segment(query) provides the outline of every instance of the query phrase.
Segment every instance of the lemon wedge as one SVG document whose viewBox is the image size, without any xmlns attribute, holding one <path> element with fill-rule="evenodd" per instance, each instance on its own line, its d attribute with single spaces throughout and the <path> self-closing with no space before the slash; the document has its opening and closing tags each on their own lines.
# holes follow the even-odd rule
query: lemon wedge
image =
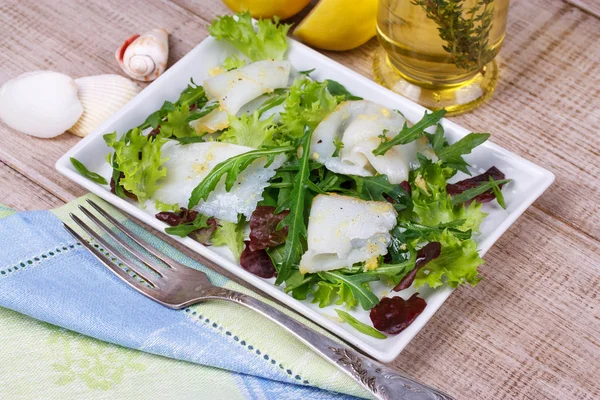
<svg viewBox="0 0 600 400">
<path fill-rule="evenodd" d="M 320 0 L 307 17 L 302 20 L 293 33 L 295 37 L 310 46 L 325 50 L 343 51 L 355 48 L 365 43 L 376 34 L 376 24 L 377 0 L 365 0 L 361 1 L 351 0 Z"/>
<path fill-rule="evenodd" d="M 249 11 L 253 18 L 271 18 L 277 15 L 280 19 L 284 20 L 291 17 L 299 12 L 310 3 L 311 0 L 223 0 L 226 6 L 236 13 L 242 11 Z"/>
</svg>

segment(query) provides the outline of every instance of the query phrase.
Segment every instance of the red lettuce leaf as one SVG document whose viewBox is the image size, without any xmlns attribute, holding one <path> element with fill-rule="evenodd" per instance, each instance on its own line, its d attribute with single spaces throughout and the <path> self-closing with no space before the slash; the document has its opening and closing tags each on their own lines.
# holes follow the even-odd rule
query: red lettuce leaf
<svg viewBox="0 0 600 400">
<path fill-rule="evenodd" d="M 371 309 L 370 314 L 370 318 L 374 326 L 377 330 L 391 334 L 395 334 L 399 333 L 408 327 L 426 307 L 426 302 L 415 293 L 407 300 L 397 296 L 391 298 L 383 297 L 378 305 Z"/>
<path fill-rule="evenodd" d="M 467 190 L 477 187 L 482 183 L 488 182 L 490 176 L 496 181 L 505 179 L 505 174 L 495 167 L 492 167 L 485 172 L 477 176 L 460 181 L 453 184 L 448 184 L 446 187 L 447 193 L 452 196 L 458 195 Z M 475 197 L 470 201 L 476 201 L 480 203 L 485 203 L 494 200 L 496 197 L 491 189 Z M 499 184 L 500 189 L 504 184 Z"/>
<path fill-rule="evenodd" d="M 167 211 L 160 212 L 155 215 L 156 218 L 161 221 L 166 223 L 171 226 L 176 226 L 185 223 L 190 223 L 194 221 L 198 213 L 197 211 L 191 210 L 181 207 L 179 211 L 175 212 Z"/>
<path fill-rule="evenodd" d="M 264 249 L 253 251 L 250 247 L 250 241 L 245 241 L 246 245 L 240 257 L 240 264 L 244 269 L 253 274 L 262 278 L 270 278 L 276 276 L 276 271 L 273 263 L 270 257 Z"/>
<path fill-rule="evenodd" d="M 440 256 L 441 250 L 441 244 L 438 242 L 430 242 L 422 248 L 417 252 L 415 268 L 402 278 L 402 280 L 392 289 L 395 291 L 400 291 L 409 288 L 412 284 L 415 278 L 418 271 L 424 266 L 432 260 Z"/>
<path fill-rule="evenodd" d="M 189 234 L 190 238 L 191 237 L 200 243 L 206 246 L 211 246 L 210 240 L 209 240 L 215 230 L 218 226 L 217 220 L 214 218 L 208 218 L 206 223 L 210 226 L 196 230 Z"/>
<path fill-rule="evenodd" d="M 193 223 L 199 212 L 192 210 L 188 210 L 187 208 L 181 207 L 179 211 L 175 212 L 165 211 L 157 213 L 155 217 L 159 220 L 166 223 L 171 226 L 176 226 L 188 223 Z M 204 228 L 198 229 L 188 234 L 197 241 L 204 245 L 209 246 L 211 245 L 209 239 L 216 228 L 217 228 L 218 224 L 216 219 L 211 217 L 206 220 L 206 222 L 209 226 Z"/>
<path fill-rule="evenodd" d="M 267 206 L 259 206 L 253 213 L 249 221 L 251 231 L 249 237 L 250 241 L 248 247 L 252 251 L 263 250 L 267 248 L 271 248 L 284 243 L 288 234 L 288 228 L 286 225 L 283 229 L 277 230 L 278 224 L 289 214 L 289 210 L 285 210 L 278 214 L 275 214 L 275 207 Z"/>
</svg>

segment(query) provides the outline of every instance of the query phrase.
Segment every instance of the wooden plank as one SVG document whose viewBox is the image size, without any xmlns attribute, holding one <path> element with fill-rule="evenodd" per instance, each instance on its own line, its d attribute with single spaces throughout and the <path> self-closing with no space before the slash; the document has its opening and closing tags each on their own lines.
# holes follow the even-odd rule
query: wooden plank
<svg viewBox="0 0 600 400">
<path fill-rule="evenodd" d="M 0 203 L 16 210 L 23 211 L 54 208 L 63 204 L 62 200 L 40 187 L 29 179 L 0 161 Z"/>
<path fill-rule="evenodd" d="M 535 205 L 541 209 L 595 238 L 600 239 L 600 141 L 597 136 L 600 129 L 600 20 L 560 1 L 516 1 L 511 8 L 505 46 L 499 55 L 500 79 L 496 93 L 490 102 L 474 112 L 454 119 L 474 130 L 493 132 L 494 141 L 553 171 L 557 177 L 556 182 Z"/>
<path fill-rule="evenodd" d="M 536 209 L 531 209 L 505 234 L 486 256 L 486 264 L 480 268 L 484 279 L 474 288 L 462 287 L 457 290 L 394 363 L 396 367 L 427 382 L 440 385 L 450 393 L 462 399 L 597 399 L 600 395 L 600 365 L 597 361 L 600 351 L 600 267 L 600 246 L 598 242 Z"/>
<path fill-rule="evenodd" d="M 0 83 L 25 72 L 43 69 L 51 69 L 76 77 L 110 73 L 122 73 L 114 58 L 114 53 L 123 40 L 135 33 L 143 33 L 155 27 L 166 27 L 172 34 L 170 40 L 170 63 L 174 63 L 191 49 L 207 35 L 205 24 L 201 19 L 166 1 L 155 1 L 150 3 L 110 1 L 96 2 L 12 1 L 0 2 L 0 34 L 3 38 L 3 49 L 0 53 Z M 57 159 L 81 139 L 67 133 L 53 139 L 46 140 L 19 134 L 0 122 L 0 133 L 2 140 L 0 147 L 0 160 L 29 177 L 65 201 L 85 193 L 79 187 L 57 173 L 53 167 Z"/>
</svg>

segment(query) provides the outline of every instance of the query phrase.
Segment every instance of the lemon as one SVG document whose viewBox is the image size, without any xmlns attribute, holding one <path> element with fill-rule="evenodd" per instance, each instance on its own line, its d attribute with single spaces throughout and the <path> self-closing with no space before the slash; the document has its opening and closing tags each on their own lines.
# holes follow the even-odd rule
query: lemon
<svg viewBox="0 0 600 400">
<path fill-rule="evenodd" d="M 291 17 L 296 14 L 309 4 L 311 0 L 223 0 L 226 6 L 236 13 L 242 11 L 249 11 L 253 18 L 271 18 L 277 15 L 280 19 L 284 20 Z"/>
<path fill-rule="evenodd" d="M 376 24 L 377 0 L 320 0 L 307 16 L 302 20 L 293 33 L 299 39 L 310 46 L 326 50 L 334 50 L 339 51 L 352 49 L 365 43 L 376 34 Z"/>
</svg>

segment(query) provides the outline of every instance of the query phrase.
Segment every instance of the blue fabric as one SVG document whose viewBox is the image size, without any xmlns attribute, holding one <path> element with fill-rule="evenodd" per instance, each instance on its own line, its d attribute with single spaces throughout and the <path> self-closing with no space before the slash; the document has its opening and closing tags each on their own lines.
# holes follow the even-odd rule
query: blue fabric
<svg viewBox="0 0 600 400">
<path fill-rule="evenodd" d="M 0 220 L 0 305 L 40 320 L 105 341 L 151 353 L 224 369 L 237 373 L 251 397 L 286 399 L 349 399 L 354 397 L 336 394 L 305 385 L 277 368 L 268 368 L 254 355 L 208 324 L 190 318 L 185 311 L 171 310 L 156 303 L 135 292 L 103 266 L 82 246 L 63 229 L 61 220 L 48 211 L 18 213 Z M 211 272 L 211 278 L 222 283 L 227 279 Z"/>
</svg>

